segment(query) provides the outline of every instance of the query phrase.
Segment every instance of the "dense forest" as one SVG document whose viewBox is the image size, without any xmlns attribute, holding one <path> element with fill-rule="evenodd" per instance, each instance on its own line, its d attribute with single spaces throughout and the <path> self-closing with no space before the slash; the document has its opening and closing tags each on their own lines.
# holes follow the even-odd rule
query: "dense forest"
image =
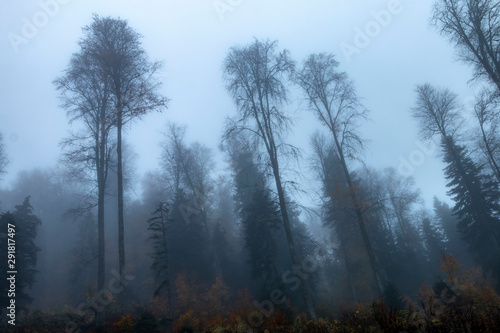
<svg viewBox="0 0 500 333">
<path fill-rule="evenodd" d="M 377 169 L 364 162 L 368 142 L 359 128 L 370 119 L 370 108 L 358 94 L 355 82 L 342 70 L 339 57 L 324 51 L 298 60 L 276 40 L 260 38 L 230 48 L 220 63 L 226 91 L 235 104 L 228 112 L 218 148 L 187 140 L 188 126 L 168 121 L 172 100 L 163 94 L 158 74 L 164 63 L 150 60 L 139 33 L 125 19 L 95 15 L 82 33 L 63 73 L 54 73 L 53 85 L 68 120 L 68 134 L 61 142 L 57 168 L 19 171 L 11 188 L 0 187 L 0 246 L 2 253 L 2 329 L 11 332 L 464 332 L 497 332 L 500 328 L 500 80 L 500 2 L 491 0 L 436 0 L 430 20 L 436 31 L 453 44 L 461 61 L 475 70 L 470 84 L 481 88 L 470 106 L 457 93 L 423 82 L 415 82 L 414 107 L 405 111 L 411 114 L 425 144 L 434 145 L 445 166 L 442 175 L 447 181 L 448 197 L 434 198 L 433 207 L 426 207 L 410 171 L 392 167 Z M 141 176 L 134 170 L 134 152 L 127 143 L 127 131 L 150 113 L 165 113 L 163 141 L 150 144 L 162 147 L 156 171 Z M 290 114 L 291 101 L 298 98 L 305 101 L 305 111 L 317 117 L 317 131 L 310 134 L 310 153 L 306 156 L 289 140 L 301 128 Z M 303 190 L 297 180 L 306 171 L 297 166 L 301 160 L 314 176 L 314 205 L 301 202 Z M 9 159 L 0 133 L 0 176 L 4 175 Z M 224 167 L 216 166 L 214 151 L 224 154 Z"/>
</svg>

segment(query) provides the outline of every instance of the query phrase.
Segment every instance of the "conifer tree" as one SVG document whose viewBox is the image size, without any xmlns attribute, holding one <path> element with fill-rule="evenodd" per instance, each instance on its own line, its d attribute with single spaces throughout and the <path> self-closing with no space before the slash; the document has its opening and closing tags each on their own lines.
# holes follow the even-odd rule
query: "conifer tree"
<svg viewBox="0 0 500 333">
<path fill-rule="evenodd" d="M 437 268 L 437 264 L 445 250 L 445 246 L 443 234 L 441 233 L 436 225 L 432 223 L 430 219 L 426 217 L 422 220 L 421 227 L 422 238 L 424 245 L 426 253 L 427 260 L 430 266 L 431 271 L 435 271 L 435 268 Z"/>
<path fill-rule="evenodd" d="M 453 210 L 459 220 L 458 229 L 462 237 L 467 244 L 469 249 L 483 265 L 484 270 L 491 271 L 496 277 L 500 276 L 500 211 L 498 183 L 488 176 L 482 174 L 482 168 L 476 165 L 468 155 L 465 147 L 458 145 L 448 137 L 442 139 L 442 145 L 444 153 L 444 161 L 447 165 L 445 169 L 445 174 L 448 181 L 447 185 L 450 189 L 448 193 L 454 200 L 456 204 Z"/>
<path fill-rule="evenodd" d="M 13 261 L 8 261 L 7 255 L 0 263 L 0 268 L 3 273 L 10 271 L 18 271 L 15 275 L 15 297 L 10 299 L 15 299 L 15 304 L 17 309 L 24 309 L 33 300 L 28 291 L 35 283 L 37 257 L 40 250 L 35 243 L 38 228 L 42 221 L 33 213 L 33 208 L 30 203 L 30 197 L 27 196 L 21 205 L 17 205 L 12 213 L 7 212 L 0 215 L 0 224 L 1 228 L 0 237 L 0 245 L 3 249 L 7 249 L 9 245 L 15 247 Z M 10 282 L 6 277 L 0 280 L 0 287 L 1 293 L 0 300 L 2 305 L 9 304 L 8 293 L 10 287 Z M 9 242 L 8 239 L 12 239 L 15 243 Z"/>
<path fill-rule="evenodd" d="M 246 217 L 242 220 L 245 245 L 249 253 L 249 262 L 253 277 L 263 277 L 268 283 L 276 279 L 278 275 L 276 269 L 276 238 L 274 234 L 280 223 L 279 214 L 279 210 L 276 204 L 272 199 L 268 190 L 264 189 L 257 189 L 253 195 L 252 202 L 245 209 Z"/>
<path fill-rule="evenodd" d="M 154 293 L 156 297 L 158 295 L 165 289 L 167 296 L 170 323 L 172 323 L 173 317 L 172 310 L 173 312 L 172 286 L 170 269 L 169 246 L 167 237 L 168 235 L 168 230 L 171 226 L 172 220 L 169 216 L 170 211 L 168 207 L 165 203 L 161 202 L 152 214 L 152 217 L 147 221 L 149 230 L 151 234 L 148 240 L 153 243 L 153 251 L 152 256 L 153 262 L 151 266 L 152 270 L 155 272 L 156 288 Z"/>
<path fill-rule="evenodd" d="M 472 258 L 467 248 L 465 243 L 462 239 L 457 227 L 458 221 L 457 217 L 453 213 L 452 208 L 446 203 L 441 201 L 434 197 L 434 213 L 439 222 L 440 226 L 443 231 L 446 238 L 445 249 L 447 254 L 455 256 L 460 262 L 466 266 L 472 266 Z"/>
</svg>

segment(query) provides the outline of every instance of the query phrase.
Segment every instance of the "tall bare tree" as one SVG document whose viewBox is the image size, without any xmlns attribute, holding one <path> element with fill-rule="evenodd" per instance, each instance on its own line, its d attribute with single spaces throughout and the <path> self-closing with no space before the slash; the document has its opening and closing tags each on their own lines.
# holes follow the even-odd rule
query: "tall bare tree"
<svg viewBox="0 0 500 333">
<path fill-rule="evenodd" d="M 283 112 L 282 108 L 288 101 L 286 82 L 287 77 L 293 72 L 295 64 L 287 50 L 278 51 L 277 41 L 264 41 L 256 40 L 251 44 L 245 47 L 232 47 L 224 62 L 224 77 L 226 84 L 226 88 L 232 97 L 238 109 L 238 115 L 236 119 L 229 119 L 225 134 L 226 138 L 242 131 L 247 131 L 259 139 L 265 150 L 275 183 L 278 195 L 281 216 L 283 221 L 289 252 L 293 265 L 299 267 L 301 260 L 293 239 L 289 216 L 287 209 L 279 160 L 283 153 L 289 148 L 296 152 L 294 148 L 284 142 L 282 137 L 290 127 L 292 119 Z M 306 280 L 301 277 L 301 289 L 304 302 L 311 317 L 316 318 L 316 314 L 310 292 Z"/>
<path fill-rule="evenodd" d="M 361 234 L 370 262 L 377 288 L 380 294 L 383 292 L 383 285 L 377 262 L 366 227 L 366 223 L 363 213 L 363 208 L 348 166 L 348 161 L 358 160 L 364 147 L 364 141 L 357 130 L 361 122 L 366 120 L 368 111 L 360 102 L 353 85 L 346 73 L 338 70 L 338 63 L 332 54 L 321 53 L 311 55 L 306 59 L 301 70 L 296 73 L 295 80 L 304 90 L 310 110 L 316 114 L 320 121 L 328 130 L 332 136 L 335 150 L 342 168 L 348 187 L 348 191 L 360 230 Z"/>
<path fill-rule="evenodd" d="M 458 100 L 458 96 L 447 89 L 437 89 L 428 84 L 417 86 L 417 101 L 416 105 L 412 110 L 413 117 L 419 122 L 420 134 L 424 140 L 430 140 L 436 135 L 440 136 L 444 138 L 451 137 L 456 141 L 460 135 L 458 131 L 463 123 L 463 119 L 460 114 L 461 110 L 461 106 Z"/>
<path fill-rule="evenodd" d="M 177 222 L 173 231 L 180 234 L 189 233 L 194 237 L 200 236 L 198 244 L 191 244 L 189 254 L 181 248 L 187 244 L 187 240 L 183 240 L 175 252 L 183 252 L 184 260 L 190 264 L 194 264 L 193 257 L 203 261 L 203 265 L 198 265 L 199 271 L 204 270 L 207 277 L 218 270 L 213 257 L 216 253 L 214 245 L 209 238 L 205 238 L 213 232 L 212 205 L 214 185 L 212 175 L 215 166 L 210 149 L 202 144 L 195 142 L 187 145 L 185 141 L 185 128 L 174 124 L 169 124 L 168 129 L 164 134 L 166 139 L 161 143 L 163 175 L 172 194 L 173 205 L 172 210 L 172 215 Z M 175 265 L 175 259 L 173 267 L 180 267 Z M 201 246 L 205 243 L 207 247 Z"/>
<path fill-rule="evenodd" d="M 414 206 L 421 201 L 419 189 L 415 189 L 415 182 L 413 178 L 409 176 L 404 176 L 398 175 L 395 169 L 391 168 L 384 169 L 385 190 L 388 198 L 388 205 L 390 206 L 393 219 L 395 221 L 397 234 L 406 245 L 409 248 L 415 249 L 419 241 L 416 226 L 411 219 L 413 219 L 412 214 L 414 210 Z"/>
<path fill-rule="evenodd" d="M 165 134 L 166 139 L 161 145 L 163 150 L 162 155 L 163 164 L 165 168 L 165 172 L 174 193 L 182 189 L 195 199 L 190 209 L 197 212 L 201 217 L 205 228 L 205 232 L 209 232 L 208 218 L 209 200 L 213 187 L 211 175 L 215 166 L 210 149 L 203 145 L 196 142 L 187 147 L 184 137 L 186 129 L 175 124 L 169 124 L 168 130 Z"/>
<path fill-rule="evenodd" d="M 499 94 L 495 91 L 493 92 L 487 89 L 483 89 L 476 97 L 476 102 L 474 108 L 474 115 L 477 120 L 480 133 L 480 138 L 476 141 L 485 158 L 490 168 L 496 179 L 500 182 L 500 135 L 499 137 L 500 121 Z"/>
<path fill-rule="evenodd" d="M 456 45 L 460 59 L 464 62 L 473 66 L 475 73 L 475 79 L 486 78 L 500 90 L 500 2 L 497 0 L 436 0 L 434 4 L 432 20 L 432 24 L 439 29 L 442 34 L 446 36 Z"/>
<path fill-rule="evenodd" d="M 60 93 L 61 105 L 67 112 L 70 122 L 79 121 L 83 126 L 81 131 L 73 134 L 62 142 L 64 161 L 72 166 L 72 178 L 86 181 L 90 180 L 96 183 L 97 192 L 98 254 L 98 277 L 97 282 L 98 290 L 103 290 L 105 286 L 105 251 L 104 228 L 104 198 L 113 145 L 111 144 L 110 131 L 114 123 L 114 117 L 111 106 L 112 100 L 109 78 L 101 69 L 98 62 L 87 52 L 83 48 L 77 53 L 73 54 L 70 63 L 63 76 L 54 81 L 56 88 Z M 98 311 L 98 326 L 104 326 L 104 311 Z M 95 207 L 95 203 L 91 201 L 89 208 Z"/>
<path fill-rule="evenodd" d="M 81 43 L 82 48 L 99 64 L 99 69 L 105 76 L 109 84 L 109 88 L 113 97 L 114 121 L 117 131 L 117 166 L 118 188 L 118 237 L 119 259 L 119 272 L 123 277 L 125 264 L 124 235 L 123 171 L 122 152 L 122 137 L 123 127 L 127 122 L 139 118 L 148 112 L 161 111 L 166 107 L 168 100 L 157 92 L 161 85 L 156 75 L 161 66 L 161 62 L 151 62 L 141 44 L 141 35 L 132 29 L 125 20 L 108 17 L 101 17 L 94 15 L 92 24 L 83 29 L 85 36 Z M 123 297 L 120 293 L 121 302 L 123 305 Z"/>
</svg>

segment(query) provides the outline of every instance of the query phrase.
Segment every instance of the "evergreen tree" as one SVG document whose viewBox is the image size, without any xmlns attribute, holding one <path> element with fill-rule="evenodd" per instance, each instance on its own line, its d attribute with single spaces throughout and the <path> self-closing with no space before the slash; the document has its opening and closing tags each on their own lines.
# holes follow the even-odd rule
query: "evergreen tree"
<svg viewBox="0 0 500 333">
<path fill-rule="evenodd" d="M 384 287 L 384 298 L 386 297 L 387 287 L 390 283 L 403 294 L 414 295 L 426 277 L 427 269 L 425 258 L 421 253 L 425 253 L 422 239 L 416 226 L 416 205 L 419 201 L 419 193 L 415 189 L 411 178 L 397 176 L 394 169 L 387 169 L 382 172 L 378 172 L 374 170 L 364 169 L 359 181 L 361 203 L 363 202 L 369 235 L 379 262 L 380 268 L 386 283 Z"/>
<path fill-rule="evenodd" d="M 231 245 L 228 241 L 226 237 L 226 232 L 225 228 L 221 225 L 220 221 L 215 223 L 213 230 L 212 241 L 214 245 L 214 252 L 216 260 L 216 268 L 217 274 L 221 274 L 224 281 L 230 281 L 234 274 L 233 270 L 235 263 L 231 259 L 229 255 L 231 249 Z"/>
<path fill-rule="evenodd" d="M 496 277 L 500 277 L 500 224 L 499 215 L 500 211 L 498 183 L 488 176 L 482 175 L 482 168 L 474 163 L 467 155 L 465 147 L 457 145 L 451 138 L 445 137 L 442 141 L 444 156 L 444 161 L 447 165 L 445 169 L 445 174 L 448 181 L 447 185 L 450 189 L 448 193 L 454 200 L 456 204 L 453 210 L 458 219 L 458 229 L 462 237 L 467 244 L 469 249 L 476 257 L 486 271 L 490 271 Z"/>
<path fill-rule="evenodd" d="M 5 260 L 0 261 L 0 268 L 4 273 L 8 271 L 18 271 L 15 275 L 15 304 L 17 309 L 24 309 L 33 300 L 30 296 L 28 291 L 35 283 L 37 256 L 40 249 L 36 246 L 35 241 L 38 227 L 42 222 L 33 212 L 33 208 L 30 203 L 30 197 L 28 196 L 21 205 L 15 206 L 14 212 L 7 212 L 0 215 L 0 224 L 1 228 L 0 235 L 0 245 L 3 250 L 14 244 L 15 248 L 14 258 L 15 262 L 7 262 L 7 255 L 5 255 Z M 10 281 L 3 277 L 0 282 L 0 287 L 1 293 L 0 300 L 2 305 L 6 305 L 9 301 L 8 297 L 8 293 L 10 286 Z M 14 233 L 8 234 L 8 225 L 14 225 Z M 13 239 L 15 243 L 8 243 L 8 239 Z M 14 264 L 14 268 L 7 265 Z"/>
<path fill-rule="evenodd" d="M 252 202 L 245 208 L 245 217 L 242 221 L 245 245 L 249 254 L 249 263 L 251 267 L 252 275 L 254 278 L 260 277 L 264 278 L 266 282 L 270 282 L 276 279 L 277 275 L 276 264 L 276 241 L 275 232 L 278 228 L 280 222 L 279 213 L 279 209 L 276 204 L 271 198 L 269 191 L 265 189 L 257 189 L 253 194 Z"/>
<path fill-rule="evenodd" d="M 157 287 L 155 291 L 155 295 L 159 294 L 163 288 L 167 288 L 167 293 L 170 286 L 169 260 L 168 251 L 168 239 L 167 241 L 168 229 L 170 228 L 172 221 L 169 217 L 169 210 L 168 206 L 161 202 L 152 214 L 152 217 L 147 221 L 148 225 L 148 229 L 151 233 L 150 237 L 147 239 L 153 243 L 153 251 L 152 256 L 153 262 L 151 267 L 155 273 L 155 278 L 157 283 Z"/>
<path fill-rule="evenodd" d="M 287 208 L 289 212 L 292 230 L 293 236 L 296 240 L 296 245 L 299 250 L 303 255 L 304 257 L 308 256 L 313 255 L 317 245 L 313 239 L 312 235 L 309 230 L 305 223 L 300 219 L 301 211 L 298 204 L 294 201 L 286 194 L 287 202 Z M 289 266 L 292 262 L 287 261 Z M 283 241 L 283 246 L 287 245 Z"/>
<path fill-rule="evenodd" d="M 170 214 L 172 221 L 171 231 L 167 236 L 168 243 L 170 244 L 170 254 L 172 271 L 173 277 L 184 271 L 188 272 L 194 278 L 200 278 L 205 282 L 211 281 L 214 277 L 213 256 L 210 246 L 210 235 L 205 231 L 204 218 L 200 210 L 196 195 L 189 195 L 185 193 L 183 189 L 179 189 L 175 195 Z"/>
<path fill-rule="evenodd" d="M 343 265 L 344 269 L 337 284 L 344 286 L 346 293 L 340 296 L 345 299 L 351 299 L 356 302 L 363 300 L 370 300 L 374 297 L 373 292 L 373 276 L 369 270 L 370 264 L 357 223 L 349 188 L 340 159 L 333 145 L 327 143 L 325 138 L 318 134 L 313 137 L 312 144 L 316 154 L 315 159 L 315 166 L 322 181 L 323 197 L 323 217 L 324 225 L 331 228 L 335 244 L 333 248 L 334 254 Z M 356 186 L 360 185 L 355 181 Z M 358 190 L 358 200 L 360 194 Z"/>
<path fill-rule="evenodd" d="M 70 255 L 71 269 L 72 273 L 70 281 L 74 284 L 79 280 L 81 274 L 94 262 L 98 255 L 97 250 L 97 234 L 96 221 L 93 215 L 89 212 L 79 221 L 77 239 L 71 250 Z M 88 274 L 85 282 L 89 283 Z"/>
<path fill-rule="evenodd" d="M 400 292 L 396 285 L 393 283 L 388 283 L 385 285 L 384 292 L 384 302 L 392 309 L 404 309 L 405 307 L 403 300 L 403 297 Z"/>
<path fill-rule="evenodd" d="M 288 246 L 282 225 L 279 207 L 267 185 L 264 173 L 256 163 L 252 147 L 241 138 L 233 138 L 232 151 L 227 151 L 230 155 L 233 169 L 236 188 L 236 206 L 241 223 L 241 235 L 248 260 L 251 275 L 254 280 L 264 283 L 260 291 L 266 294 L 278 286 L 278 271 L 289 269 L 291 263 L 288 253 Z"/>
<path fill-rule="evenodd" d="M 442 253 L 444 253 L 445 247 L 444 237 L 436 225 L 432 223 L 430 219 L 426 217 L 422 220 L 421 227 L 421 232 L 426 254 L 426 258 L 430 266 L 430 270 L 434 272 L 436 271 L 437 265 L 441 257 Z"/>
<path fill-rule="evenodd" d="M 164 290 L 166 290 L 168 303 L 168 307 L 170 323 L 172 323 L 173 317 L 172 310 L 173 312 L 172 285 L 171 280 L 169 250 L 167 235 L 172 222 L 171 218 L 169 216 L 170 211 L 167 205 L 161 202 L 152 214 L 153 216 L 147 221 L 149 230 L 151 234 L 148 240 L 153 243 L 153 251 L 152 255 L 153 262 L 151 267 L 155 274 L 156 285 L 155 296 L 159 295 Z"/>
<path fill-rule="evenodd" d="M 472 266 L 473 262 L 470 254 L 467 249 L 465 242 L 461 238 L 458 228 L 458 219 L 453 213 L 452 208 L 446 203 L 441 201 L 434 197 L 434 213 L 439 222 L 440 226 L 446 237 L 445 249 L 447 254 L 450 254 L 456 257 L 460 262 L 466 266 Z"/>
</svg>

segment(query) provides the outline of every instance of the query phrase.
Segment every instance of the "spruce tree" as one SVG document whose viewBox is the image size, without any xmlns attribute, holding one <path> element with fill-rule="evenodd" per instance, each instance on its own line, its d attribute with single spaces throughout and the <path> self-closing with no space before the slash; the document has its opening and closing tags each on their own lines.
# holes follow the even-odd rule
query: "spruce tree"
<svg viewBox="0 0 500 333">
<path fill-rule="evenodd" d="M 445 137 L 442 141 L 444 156 L 444 161 L 447 165 L 445 169 L 445 174 L 448 181 L 447 185 L 450 189 L 448 193 L 456 203 L 453 210 L 458 219 L 458 229 L 463 239 L 468 245 L 470 252 L 474 254 L 485 270 L 491 272 L 496 278 L 500 276 L 500 235 L 499 230 L 500 224 L 499 215 L 500 211 L 498 183 L 489 176 L 484 175 L 480 166 L 476 165 L 468 155 L 465 147 L 458 145 L 449 137 Z"/>
<path fill-rule="evenodd" d="M 193 278 L 199 278 L 203 281 L 211 281 L 214 279 L 213 254 L 210 248 L 210 235 L 205 231 L 204 220 L 196 195 L 187 194 L 183 189 L 179 189 L 175 195 L 170 213 L 172 224 L 167 239 L 170 245 L 170 249 L 169 253 L 173 276 L 176 276 L 184 271 L 192 275 Z"/>
<path fill-rule="evenodd" d="M 245 244 L 249 254 L 249 261 L 253 278 L 262 277 L 269 283 L 277 277 L 276 266 L 276 241 L 275 232 L 278 228 L 280 222 L 279 213 L 279 209 L 275 201 L 272 200 L 269 190 L 260 188 L 255 191 L 252 198 L 252 202 L 245 208 L 245 217 L 242 222 Z"/>
<path fill-rule="evenodd" d="M 231 245 L 228 241 L 226 235 L 227 234 L 225 228 L 222 226 L 220 221 L 217 221 L 213 228 L 212 241 L 214 248 L 216 272 L 217 274 L 222 276 L 224 281 L 230 280 L 233 275 L 234 263 L 231 259 L 229 255 L 232 249 Z"/>
<path fill-rule="evenodd" d="M 447 203 L 441 201 L 434 197 L 434 211 L 436 218 L 437 218 L 446 238 L 445 243 L 445 252 L 456 257 L 460 263 L 470 268 L 473 264 L 473 261 L 471 255 L 466 246 L 466 243 L 461 239 L 461 235 L 458 229 L 458 219 L 453 213 L 453 211 Z"/>
<path fill-rule="evenodd" d="M 0 244 L 1 248 L 7 250 L 8 246 L 14 244 L 15 248 L 13 262 L 7 260 L 7 255 L 5 255 L 5 259 L 0 262 L 0 268 L 3 273 L 10 271 L 18 271 L 15 275 L 15 304 L 17 309 L 23 309 L 33 300 L 28 293 L 28 289 L 34 285 L 35 281 L 37 258 L 38 253 L 41 249 L 36 246 L 35 242 L 38 227 L 42 222 L 33 212 L 33 208 L 30 203 L 30 197 L 28 196 L 21 205 L 15 206 L 14 212 L 7 212 L 0 215 L 0 224 L 1 228 L 0 235 Z M 9 302 L 8 293 L 10 286 L 10 281 L 4 278 L 0 282 L 0 287 L 1 293 L 0 300 L 1 304 L 5 305 Z M 8 233 L 8 227 L 16 232 Z M 8 242 L 8 239 L 13 239 L 15 243 Z M 14 266 L 7 266 L 12 263 Z"/>
<path fill-rule="evenodd" d="M 151 255 L 153 262 L 151 266 L 152 269 L 155 273 L 155 278 L 157 285 L 155 292 L 155 295 L 160 294 L 161 290 L 165 287 L 169 293 L 170 284 L 170 280 L 169 257 L 168 252 L 169 246 L 167 237 L 169 228 L 170 228 L 172 221 L 169 215 L 169 209 L 167 204 L 160 202 L 153 213 L 151 218 L 147 220 L 148 225 L 148 229 L 151 233 L 148 239 L 153 244 L 153 251 Z"/>
<path fill-rule="evenodd" d="M 445 248 L 444 236 L 443 235 L 435 224 L 433 224 L 429 218 L 425 218 L 422 220 L 421 227 L 422 239 L 424 244 L 427 260 L 431 268 L 431 271 L 435 271 L 435 268 L 437 268 L 437 264 L 440 259 L 442 253 L 444 252 Z"/>
<path fill-rule="evenodd" d="M 151 255 L 153 261 L 150 268 L 155 272 L 156 288 L 154 294 L 156 296 L 160 294 L 164 289 L 166 292 L 168 303 L 168 311 L 170 327 L 170 330 L 173 331 L 172 325 L 173 317 L 173 302 L 170 264 L 169 249 L 169 242 L 167 238 L 168 234 L 168 230 L 172 224 L 172 220 L 170 217 L 170 210 L 167 204 L 160 202 L 153 213 L 151 218 L 147 220 L 148 230 L 152 233 L 148 239 L 153 243 L 153 252 Z"/>
</svg>

